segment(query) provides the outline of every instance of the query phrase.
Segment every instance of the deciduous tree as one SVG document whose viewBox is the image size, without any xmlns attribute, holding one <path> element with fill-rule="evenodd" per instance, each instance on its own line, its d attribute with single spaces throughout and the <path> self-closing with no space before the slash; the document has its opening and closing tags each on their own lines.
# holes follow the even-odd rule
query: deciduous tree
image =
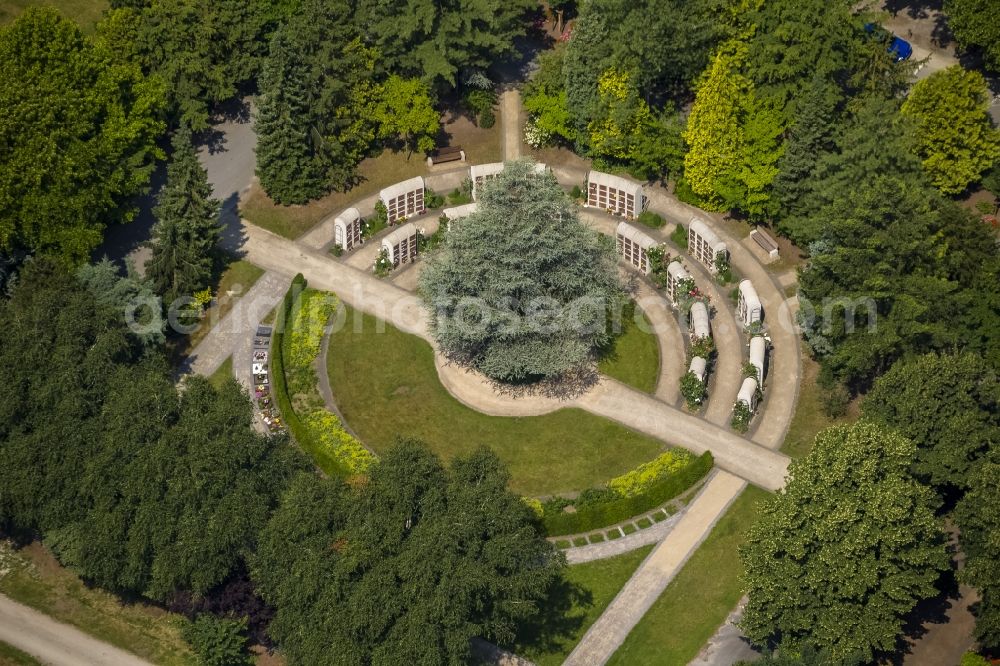
<svg viewBox="0 0 1000 666">
<path fill-rule="evenodd" d="M 954 65 L 917 82 L 900 109 L 903 114 L 913 119 L 916 133 L 917 148 L 925 169 L 934 185 L 947 194 L 959 194 L 970 184 L 977 181 L 983 173 L 995 163 L 1000 152 L 1000 133 L 993 127 L 988 111 L 991 97 L 981 73 L 964 69 L 961 65 Z"/>
<path fill-rule="evenodd" d="M 405 79 L 393 74 L 380 87 L 374 120 L 378 123 L 380 136 L 384 139 L 398 139 L 409 148 L 415 148 L 422 152 L 429 152 L 435 147 L 435 141 L 440 125 L 440 115 L 434 108 L 427 85 L 418 79 Z"/>
<path fill-rule="evenodd" d="M 990 0 L 945 0 L 944 11 L 948 18 L 948 26 L 962 46 L 966 48 L 975 47 L 982 49 L 986 65 L 994 71 L 1000 71 L 1000 6 Z"/>
<path fill-rule="evenodd" d="M 455 460 L 449 472 L 418 443 L 402 442 L 388 452 L 356 495 L 339 482 L 303 477 L 296 480 L 264 531 L 253 571 L 264 597 L 279 608 L 270 630 L 293 663 L 321 663 L 332 653 L 351 663 L 409 663 L 464 664 L 471 660 L 470 640 L 476 636 L 499 642 L 512 640 L 516 622 L 532 619 L 561 566 L 562 557 L 543 539 L 528 506 L 506 488 L 509 476 L 494 454 L 483 451 Z"/>
<path fill-rule="evenodd" d="M 83 262 L 102 241 L 106 225 L 130 220 L 135 215 L 130 201 L 147 187 L 155 158 L 162 156 L 155 143 L 164 128 L 160 116 L 164 89 L 160 82 L 144 78 L 138 66 L 119 60 L 117 55 L 86 39 L 74 23 L 49 8 L 30 7 L 11 24 L 0 28 L 0 116 L 11 119 L 0 128 L 0 250 L 27 249 L 34 252 L 52 254 L 72 263 Z"/>
<path fill-rule="evenodd" d="M 996 649 L 1000 646 L 1000 457 L 995 450 L 992 455 L 979 462 L 970 474 L 968 491 L 958 505 L 955 512 L 956 521 L 961 531 L 960 542 L 966 557 L 965 567 L 959 574 L 962 580 L 978 588 L 981 600 L 976 616 L 975 636 L 985 648 Z"/>
<path fill-rule="evenodd" d="M 753 643 L 764 644 L 779 636 L 791 650 L 807 645 L 828 650 L 834 659 L 858 654 L 870 661 L 876 653 L 893 650 L 905 617 L 920 601 L 936 594 L 935 581 L 949 565 L 940 530 L 932 510 L 933 494 L 910 475 L 909 468 L 915 450 L 912 443 L 884 427 L 862 421 L 854 425 L 831 428 L 819 434 L 808 457 L 792 463 L 785 488 L 766 504 L 740 552 L 746 569 L 744 581 L 749 598 L 740 626 Z"/>
<path fill-rule="evenodd" d="M 993 447 L 1000 449 L 1000 383 L 994 370 L 985 364 L 979 354 L 961 354 L 930 354 L 898 362 L 886 373 L 876 380 L 872 390 L 866 395 L 863 406 L 865 416 L 882 422 L 895 429 L 915 443 L 918 449 L 913 469 L 919 476 L 937 487 L 966 488 L 970 469 L 981 456 Z"/>
</svg>

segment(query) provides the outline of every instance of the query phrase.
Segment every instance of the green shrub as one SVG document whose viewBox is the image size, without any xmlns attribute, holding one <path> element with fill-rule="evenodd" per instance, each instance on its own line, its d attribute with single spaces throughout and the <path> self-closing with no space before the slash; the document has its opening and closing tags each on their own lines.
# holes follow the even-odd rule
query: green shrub
<svg viewBox="0 0 1000 666">
<path fill-rule="evenodd" d="M 204 666 L 249 666 L 254 663 L 247 648 L 248 640 L 246 633 L 248 623 L 245 617 L 240 619 L 220 618 L 206 612 L 197 616 L 195 620 L 185 623 L 182 628 L 182 637 L 190 644 L 198 658 L 198 662 Z"/>
<path fill-rule="evenodd" d="M 342 257 L 344 250 L 340 245 L 334 244 L 329 251 L 334 257 Z"/>
<path fill-rule="evenodd" d="M 744 433 L 748 430 L 750 421 L 752 417 L 752 413 L 744 401 L 738 401 L 734 406 L 731 422 L 731 426 L 736 432 Z"/>
<path fill-rule="evenodd" d="M 670 236 L 671 241 L 678 247 L 684 251 L 688 248 L 688 237 L 686 228 L 681 224 L 677 224 Z"/>
<path fill-rule="evenodd" d="M 558 549 L 567 549 L 572 547 L 572 543 L 568 540 L 558 540 L 554 543 Z"/>
<path fill-rule="evenodd" d="M 310 454 L 315 458 L 320 457 L 332 461 L 336 466 L 345 470 L 351 475 L 366 474 L 377 460 L 374 454 L 365 448 L 345 430 L 339 418 L 327 410 L 315 410 L 304 416 L 300 417 L 300 421 L 308 431 L 313 444 Z"/>
<path fill-rule="evenodd" d="M 622 526 L 622 532 L 626 535 L 628 535 L 636 532 L 637 530 L 636 526 L 630 523 Z"/>
<path fill-rule="evenodd" d="M 573 539 L 572 543 L 574 547 L 580 547 L 584 546 L 588 544 L 587 537 L 578 537 Z"/>
<path fill-rule="evenodd" d="M 393 270 L 394 266 L 389 258 L 388 251 L 383 247 L 380 251 L 373 268 L 373 271 L 377 277 L 384 278 Z"/>
<path fill-rule="evenodd" d="M 471 182 L 467 178 L 466 180 L 461 188 L 455 188 L 448 196 L 448 203 L 452 206 L 456 206 L 470 203 L 472 202 L 471 189 Z M 467 191 L 464 186 L 466 181 L 470 183 L 470 187 Z"/>
<path fill-rule="evenodd" d="M 646 226 L 652 228 L 662 228 L 666 223 L 665 219 L 661 216 L 649 210 L 646 210 L 638 215 L 637 221 Z"/>
<path fill-rule="evenodd" d="M 686 466 L 674 473 L 650 484 L 646 490 L 640 494 L 630 497 L 623 497 L 607 502 L 594 504 L 580 508 L 574 513 L 568 513 L 563 511 L 549 512 L 550 502 L 545 503 L 546 512 L 543 518 L 543 523 L 549 536 L 556 536 L 588 532 L 624 521 L 632 517 L 652 510 L 687 490 L 707 474 L 714 464 L 711 453 L 707 452 L 690 461 Z"/>
<path fill-rule="evenodd" d="M 581 189 L 578 185 L 574 185 L 570 192 L 570 197 L 575 200 L 583 200 L 583 193 Z"/>
<path fill-rule="evenodd" d="M 649 517 L 644 517 L 640 519 L 634 523 L 641 529 L 646 529 L 652 526 L 652 521 Z"/>
<path fill-rule="evenodd" d="M 823 410 L 826 415 L 831 418 L 839 418 L 845 416 L 851 399 L 850 393 L 844 384 L 838 382 L 827 388 L 825 387 L 820 389 L 820 399 Z"/>
<path fill-rule="evenodd" d="M 426 209 L 435 209 L 443 207 L 445 200 L 443 196 L 438 194 L 429 188 L 425 188 L 424 199 L 424 204 Z"/>
<path fill-rule="evenodd" d="M 623 536 L 617 529 L 606 532 L 609 541 L 619 539 Z"/>
<path fill-rule="evenodd" d="M 675 182 L 674 194 L 677 199 L 685 203 L 699 207 L 703 207 L 704 203 L 693 190 L 688 182 L 684 178 L 678 178 Z"/>
<path fill-rule="evenodd" d="M 645 463 L 625 474 L 611 480 L 608 484 L 608 488 L 622 497 L 634 497 L 642 494 L 665 477 L 675 474 L 691 463 L 695 456 L 682 449 L 672 449 L 662 454 L 652 461 Z"/>
<path fill-rule="evenodd" d="M 971 652 L 967 652 L 961 657 L 960 666 L 990 666 L 991 662 L 981 655 Z"/>
<path fill-rule="evenodd" d="M 699 379 L 693 372 L 688 372 L 680 379 L 680 391 L 689 409 L 694 410 L 698 410 L 707 393 L 705 383 Z"/>
<path fill-rule="evenodd" d="M 271 377 L 274 399 L 292 437 L 323 471 L 333 476 L 346 476 L 366 471 L 375 457 L 348 434 L 336 416 L 324 410 L 311 410 L 303 417 L 296 412 L 292 400 L 295 391 L 289 389 L 289 377 L 294 378 L 299 389 L 305 390 L 302 384 L 303 376 L 316 377 L 312 366 L 318 353 L 326 318 L 320 323 L 310 320 L 325 310 L 328 318 L 338 303 L 321 292 L 308 292 L 304 278 L 300 273 L 293 280 L 276 312 L 271 354 Z M 296 308 L 297 301 L 303 302 Z"/>
<path fill-rule="evenodd" d="M 462 105 L 472 113 L 477 116 L 481 116 L 486 110 L 491 110 L 497 101 L 497 95 L 495 89 L 491 88 L 485 89 L 469 89 L 462 97 Z"/>
<path fill-rule="evenodd" d="M 598 532 L 590 535 L 588 537 L 589 542 L 592 544 L 605 542 L 607 537 L 602 533 Z"/>
<path fill-rule="evenodd" d="M 536 516 L 541 517 L 544 513 L 544 509 L 543 505 L 541 501 L 535 498 L 529 497 L 522 497 L 522 501 L 529 507 Z"/>
<path fill-rule="evenodd" d="M 491 128 L 495 125 L 496 117 L 492 107 L 484 109 L 479 115 L 478 120 L 478 125 L 482 128 L 487 129 Z"/>
</svg>

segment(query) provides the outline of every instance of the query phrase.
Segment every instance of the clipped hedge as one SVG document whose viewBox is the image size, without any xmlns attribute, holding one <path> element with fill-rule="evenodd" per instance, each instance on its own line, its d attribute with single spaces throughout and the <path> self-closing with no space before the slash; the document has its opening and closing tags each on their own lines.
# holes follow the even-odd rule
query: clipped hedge
<svg viewBox="0 0 1000 666">
<path fill-rule="evenodd" d="M 646 491 L 640 494 L 603 503 L 591 504 L 580 508 L 574 513 L 561 512 L 543 515 L 542 521 L 548 536 L 560 536 L 587 532 L 611 526 L 656 508 L 689 489 L 709 472 L 715 463 L 710 452 L 706 452 L 675 473 L 650 485 Z"/>
<path fill-rule="evenodd" d="M 272 390 L 276 404 L 292 437 L 325 473 L 332 476 L 346 476 L 350 474 L 349 470 L 332 456 L 326 453 L 326 447 L 320 442 L 314 441 L 311 431 L 299 418 L 293 408 L 289 394 L 285 371 L 284 352 L 284 338 L 294 302 L 306 288 L 306 280 L 302 274 L 297 274 L 293 280 L 290 287 L 278 307 L 275 318 L 275 325 L 272 338 L 270 363 Z"/>
</svg>

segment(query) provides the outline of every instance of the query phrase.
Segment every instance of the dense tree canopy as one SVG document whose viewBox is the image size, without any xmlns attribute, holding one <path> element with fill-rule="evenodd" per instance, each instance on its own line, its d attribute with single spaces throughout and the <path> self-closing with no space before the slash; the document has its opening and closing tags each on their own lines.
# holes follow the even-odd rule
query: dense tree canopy
<svg viewBox="0 0 1000 666">
<path fill-rule="evenodd" d="M 944 11 L 948 18 L 948 27 L 961 45 L 967 48 L 981 48 L 986 65 L 994 71 L 1000 71 L 1000 5 L 990 0 L 944 0 Z"/>
<path fill-rule="evenodd" d="M 421 290 L 431 316 L 435 336 L 443 352 L 452 359 L 500 381 L 520 381 L 559 376 L 590 364 L 595 349 L 608 338 L 606 319 L 623 297 L 612 246 L 580 222 L 576 209 L 549 171 L 539 173 L 532 162 L 509 162 L 503 172 L 480 190 L 477 213 L 463 219 L 448 233 L 443 251 L 430 259 L 420 277 Z"/>
<path fill-rule="evenodd" d="M 1000 153 L 1000 132 L 993 128 L 988 112 L 991 95 L 981 74 L 966 70 L 960 65 L 955 65 L 917 82 L 901 107 L 902 113 L 913 119 L 918 148 L 925 169 L 934 185 L 946 194 L 958 194 L 996 162 Z"/>
<path fill-rule="evenodd" d="M 909 475 L 915 447 L 908 440 L 876 424 L 861 422 L 854 425 L 831 428 L 819 434 L 808 457 L 792 463 L 786 487 L 764 505 L 761 517 L 752 527 L 741 553 L 746 570 L 745 585 L 749 599 L 740 626 L 753 643 L 763 644 L 780 637 L 784 645 L 795 651 L 805 645 L 828 650 L 835 659 L 859 654 L 868 662 L 876 653 L 893 650 L 905 617 L 920 601 L 935 595 L 935 582 L 948 563 L 943 541 L 932 510 L 933 494 Z"/>
<path fill-rule="evenodd" d="M 968 491 L 957 507 L 955 513 L 957 523 L 961 531 L 961 544 L 966 557 L 965 567 L 960 573 L 961 578 L 969 584 L 976 586 L 980 592 L 981 600 L 977 613 L 975 635 L 984 648 L 995 650 L 1000 648 L 1000 455 L 995 451 L 991 455 L 977 464 L 970 476 Z"/>
<path fill-rule="evenodd" d="M 501 57 L 513 53 L 515 38 L 526 33 L 528 12 L 537 6 L 533 0 L 409 0 L 402 5 L 380 0 L 361 0 L 357 5 L 355 19 L 361 32 L 368 35 L 373 44 L 384 56 L 387 68 L 404 76 L 421 78 L 436 88 L 454 88 L 458 83 L 460 73 L 472 69 L 484 70 Z"/>
<path fill-rule="evenodd" d="M 7 119 L 0 128 L 0 252 L 20 248 L 58 256 L 72 262 L 82 262 L 102 240 L 106 225 L 131 219 L 130 199 L 147 187 L 155 158 L 160 154 L 154 143 L 164 128 L 159 116 L 165 91 L 158 80 L 144 78 L 139 68 L 120 59 L 118 54 L 83 36 L 76 25 L 52 9 L 31 7 L 8 26 L 0 27 L 0 117 Z"/>
<path fill-rule="evenodd" d="M 279 609 L 270 630 L 293 664 L 464 664 L 470 661 L 470 639 L 478 636 L 501 643 L 512 640 L 515 622 L 531 618 L 559 571 L 563 557 L 542 537 L 526 504 L 507 490 L 508 474 L 494 454 L 483 450 L 453 462 L 451 470 L 445 470 L 438 459 L 417 443 L 402 442 L 388 452 L 359 491 L 351 491 L 340 482 L 303 475 L 296 479 L 264 531 L 254 565 L 254 575 L 265 598 Z"/>
<path fill-rule="evenodd" d="M 969 470 L 982 455 L 992 448 L 1000 448 L 1000 383 L 995 370 L 988 366 L 978 354 L 932 354 L 898 362 L 876 381 L 871 391 L 866 395 L 863 405 L 864 416 L 881 421 L 898 431 L 916 444 L 917 450 L 914 471 L 933 485 L 966 488 Z"/>
<path fill-rule="evenodd" d="M 122 313 L 105 305 L 76 278 L 46 262 L 34 261 L 25 266 L 10 300 L 0 302 L 0 355 L 6 384 L 14 392 L 0 410 L 0 525 L 40 531 L 58 556 L 87 579 L 112 590 L 143 594 L 162 601 L 181 591 L 204 594 L 237 570 L 292 472 L 303 468 L 298 452 L 281 441 L 263 437 L 253 430 L 250 401 L 233 380 L 217 392 L 203 378 L 191 378 L 180 394 L 163 361 L 152 353 L 143 358 L 128 334 Z"/>
<path fill-rule="evenodd" d="M 140 8 L 119 10 L 134 13 L 134 18 L 118 18 L 118 25 L 129 24 L 132 28 L 117 36 L 118 45 L 133 52 L 146 71 L 155 74 L 168 83 L 171 115 L 175 121 L 198 131 L 208 129 L 214 105 L 235 97 L 241 85 L 248 83 L 257 76 L 266 47 L 264 37 L 271 11 L 271 0 L 152 0 Z"/>
</svg>

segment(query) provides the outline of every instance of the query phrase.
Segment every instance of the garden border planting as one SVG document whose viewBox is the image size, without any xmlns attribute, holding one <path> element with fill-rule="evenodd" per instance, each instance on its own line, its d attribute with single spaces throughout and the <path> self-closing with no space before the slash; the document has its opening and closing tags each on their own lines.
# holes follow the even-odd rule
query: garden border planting
<svg viewBox="0 0 1000 666">
<path fill-rule="evenodd" d="M 563 512 L 544 515 L 541 520 L 549 537 L 578 534 L 606 528 L 652 510 L 687 490 L 704 477 L 715 466 L 711 452 L 706 452 L 693 460 L 679 471 L 651 484 L 647 489 L 636 495 L 596 504 L 585 506 L 572 513 Z"/>
</svg>

